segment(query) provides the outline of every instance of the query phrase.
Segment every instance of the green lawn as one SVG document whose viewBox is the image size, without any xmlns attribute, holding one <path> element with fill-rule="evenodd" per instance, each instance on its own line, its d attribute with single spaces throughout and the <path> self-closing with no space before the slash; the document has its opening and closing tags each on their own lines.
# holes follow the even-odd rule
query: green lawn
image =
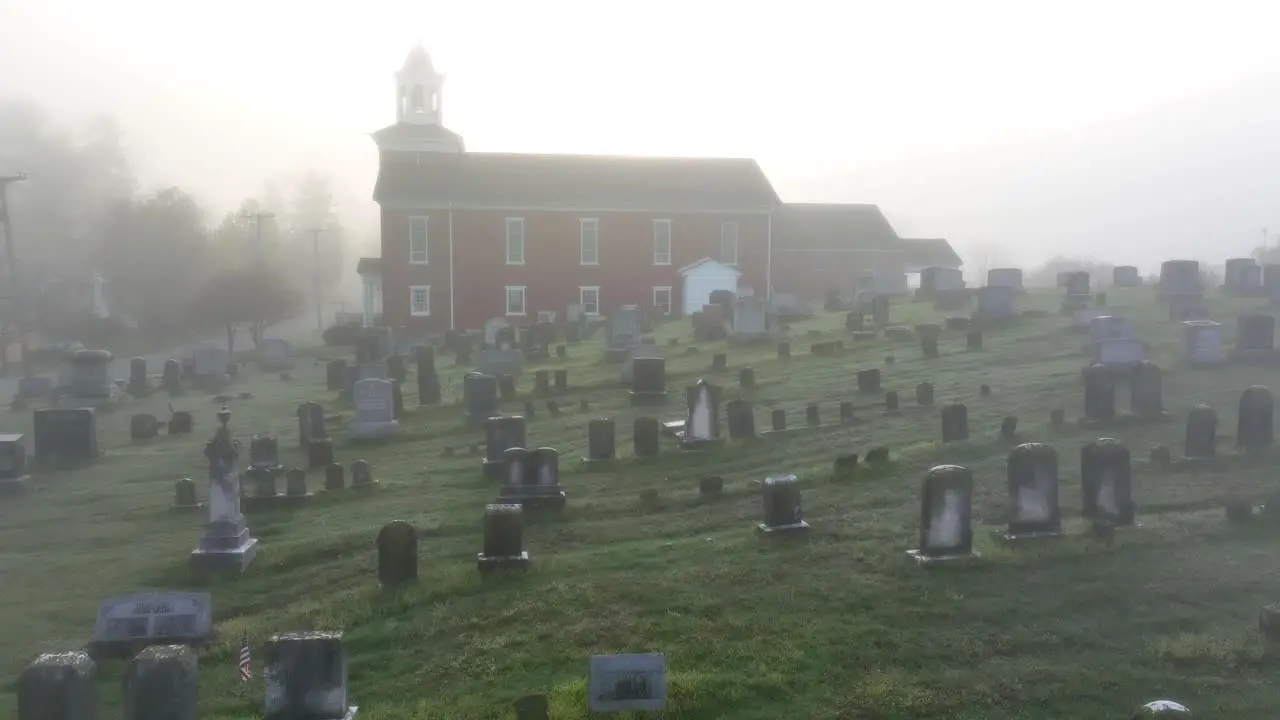
<svg viewBox="0 0 1280 720">
<path fill-rule="evenodd" d="M 369 460 L 382 486 L 373 494 L 323 498 L 295 511 L 253 512 L 248 520 L 263 549 L 244 577 L 212 585 L 219 640 L 201 654 L 202 719 L 257 718 L 261 712 L 261 650 L 254 652 L 259 678 L 246 692 L 235 674 L 239 638 L 247 632 L 256 650 L 275 631 L 344 629 L 350 661 L 350 696 L 365 718 L 509 718 L 511 700 L 530 692 L 550 695 L 553 718 L 586 718 L 585 675 L 591 654 L 658 651 L 668 661 L 669 718 L 1120 718 L 1140 702 L 1171 696 L 1205 717 L 1270 718 L 1276 705 L 1277 660 L 1256 636 L 1258 607 L 1280 599 L 1276 530 L 1227 526 L 1221 505 L 1228 494 L 1260 500 L 1277 488 L 1272 467 L 1233 457 L 1236 399 L 1248 384 L 1280 385 L 1280 370 L 1260 366 L 1194 372 L 1178 364 L 1181 334 L 1147 290 L 1110 293 L 1117 313 L 1132 317 L 1163 368 L 1170 422 L 1099 431 L 1080 428 L 1085 337 L 1056 314 L 987 333 L 985 352 L 966 353 L 962 333 L 944 335 L 941 359 L 925 360 L 916 343 L 851 345 L 836 313 L 792 326 L 793 359 L 779 362 L 772 349 L 691 342 L 688 321 L 672 322 L 656 332 L 667 353 L 670 402 L 661 418 L 680 417 L 679 389 L 700 375 L 724 386 L 723 400 L 750 397 L 762 430 L 775 406 L 802 425 L 805 404 L 820 401 L 827 426 L 687 457 L 665 443 L 663 459 L 642 464 L 630 460 L 633 411 L 597 341 L 569 348 L 570 385 L 560 418 L 540 409 L 529 427 L 530 445 L 558 447 L 569 506 L 562 519 L 527 523 L 524 538 L 533 562 L 528 574 L 481 583 L 475 564 L 482 509 L 497 494 L 468 448 L 483 436 L 464 427 L 458 406 L 417 409 L 411 376 L 400 437 L 381 446 L 338 445 L 339 461 Z M 191 588 L 187 557 L 199 534 L 199 517 L 170 513 L 173 480 L 192 476 L 205 496 L 202 445 L 215 428 L 216 401 L 196 393 L 171 400 L 197 415 L 195 434 L 129 442 L 128 417 L 134 411 L 164 415 L 167 396 L 160 394 L 99 417 L 103 459 L 88 469 L 40 474 L 26 497 L 0 499 L 0 672 L 12 679 L 40 652 L 76 649 L 89 640 L 99 600 L 152 588 Z M 1005 415 L 1017 415 L 1022 439 L 1049 442 L 1059 449 L 1066 539 L 1011 550 L 996 544 L 988 532 L 1005 522 L 1005 445 L 997 435 Z M 975 471 L 974 526 L 980 561 L 960 567 L 917 568 L 904 553 L 917 545 L 920 479 L 928 467 L 949 462 Z M 1079 516 L 1079 448 L 1100 434 L 1118 437 L 1131 446 L 1140 528 L 1120 532 L 1109 546 L 1091 538 Z M 300 464 L 294 408 L 308 398 L 348 417 L 324 385 L 324 365 L 306 356 L 290 380 L 246 369 L 233 387 L 254 397 L 231 402 L 236 437 L 269 431 L 279 434 L 286 464 Z M 1224 468 L 1157 472 L 1146 461 L 1148 448 L 1165 443 L 1180 455 L 1185 414 L 1201 401 L 1218 408 Z M 392 519 L 407 519 L 421 530 L 420 583 L 396 594 L 378 591 L 373 537 Z M 811 534 L 801 541 L 760 537 L 761 505 L 757 481 L 772 473 L 798 473 Z M 937 403 L 967 402 L 972 440 L 942 446 L 937 409 L 916 409 L 913 388 L 926 379 L 937 385 Z M 587 419 L 614 416 L 623 460 L 610 470 L 583 472 Z M 838 483 L 830 478 L 833 457 L 879 445 L 891 447 L 894 468 Z M 873 399 L 856 394 L 854 371 L 881 366 L 886 388 L 901 393 L 902 413 L 884 416 Z M 119 714 L 123 661 L 100 664 L 102 717 Z M 852 348 L 837 359 L 808 356 L 813 329 Z M 697 504 L 698 479 L 708 473 L 725 477 L 725 498 Z M 894 306 L 894 321 L 934 321 L 939 315 L 925 304 Z M 854 400 L 863 424 L 836 426 L 840 400 Z M 442 383 L 459 391 L 462 370 L 441 359 Z M 758 387 L 740 392 L 736 372 L 744 365 L 755 367 Z M 1051 432 L 1047 418 L 1054 407 L 1066 408 L 1070 428 Z M 6 429 L 29 430 L 30 410 L 8 414 Z M 730 354 L 726 373 L 705 373 L 716 350 Z M 14 712 L 13 685 L 0 688 L 0 717 Z M 1214 299 L 1218 318 L 1253 303 Z M 1056 307 L 1052 294 L 1023 298 L 1022 306 Z M 642 506 L 640 493 L 657 489 L 661 508 Z M 520 389 L 532 389 L 531 368 Z"/>
</svg>

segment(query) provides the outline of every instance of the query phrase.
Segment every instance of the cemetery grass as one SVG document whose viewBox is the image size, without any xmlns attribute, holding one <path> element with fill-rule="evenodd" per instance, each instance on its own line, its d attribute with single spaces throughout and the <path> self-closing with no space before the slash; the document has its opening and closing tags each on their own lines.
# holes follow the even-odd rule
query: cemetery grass
<svg viewBox="0 0 1280 720">
<path fill-rule="evenodd" d="M 533 561 L 527 573 L 481 583 L 475 565 L 482 509 L 497 493 L 479 474 L 481 432 L 463 427 L 456 398 L 463 369 L 441 358 L 444 405 L 418 409 L 410 376 L 400 437 L 379 445 L 337 444 L 339 461 L 370 460 L 381 486 L 368 493 L 318 494 L 308 506 L 248 515 L 262 550 L 244 577 L 211 584 L 218 637 L 201 652 L 201 718 L 259 718 L 263 643 L 272 633 L 308 629 L 344 630 L 349 655 L 350 699 L 367 719 L 510 717 L 510 702 L 523 694 L 547 693 L 554 718 L 585 718 L 587 658 L 594 653 L 663 652 L 668 660 L 668 718 L 968 718 L 1119 717 L 1139 702 L 1172 696 L 1208 717 L 1264 718 L 1274 709 L 1278 658 L 1256 635 L 1257 609 L 1280 598 L 1275 558 L 1280 529 L 1228 527 L 1221 506 L 1229 494 L 1260 502 L 1277 487 L 1271 462 L 1247 462 L 1232 451 L 1238 393 L 1250 383 L 1280 388 L 1278 370 L 1258 366 L 1194 372 L 1177 364 L 1180 333 L 1146 291 L 1111 291 L 1111 303 L 1134 320 L 1165 375 L 1169 422 L 1098 429 L 1078 427 L 1085 339 L 1056 314 L 987 331 L 984 352 L 966 352 L 963 333 L 946 332 L 940 359 L 924 360 L 917 343 L 851 342 L 836 313 L 792 325 L 793 359 L 779 362 L 772 347 L 692 342 L 686 320 L 664 325 L 655 333 L 668 358 L 670 400 L 660 417 L 679 417 L 682 386 L 701 375 L 724 387 L 724 399 L 750 397 L 762 431 L 773 407 L 786 408 L 791 425 L 803 424 L 805 403 L 820 402 L 825 426 L 685 456 L 664 440 L 662 459 L 641 463 L 631 459 L 631 420 L 653 409 L 632 409 L 597 341 L 569 347 L 570 358 L 526 367 L 521 398 L 530 396 L 533 368 L 569 367 L 571 390 L 556 398 L 565 410 L 552 418 L 539 398 L 529 444 L 559 448 L 568 508 L 561 519 L 527 522 L 524 541 Z M 102 459 L 91 467 L 38 474 L 25 497 L 0 499 L 0 673 L 12 681 L 37 653 L 78 648 L 89 639 L 100 600 L 152 588 L 200 589 L 187 572 L 201 517 L 170 512 L 175 478 L 192 477 L 205 497 L 203 443 L 212 433 L 217 402 L 206 394 L 155 395 L 100 416 Z M 1018 416 L 1020 440 L 1051 442 L 1059 451 L 1065 538 L 1010 550 L 989 536 L 1006 521 L 1004 459 L 1010 447 L 997 436 L 1005 415 Z M 302 466 L 293 409 L 304 399 L 324 402 L 336 438 L 349 414 L 324 387 L 323 348 L 304 349 L 290 381 L 246 366 L 231 388 L 232 428 L 245 445 L 253 432 L 277 433 L 286 465 Z M 920 479 L 929 466 L 959 463 L 975 470 L 974 537 L 981 559 L 964 565 L 918 568 L 905 555 L 918 541 Z M 1079 448 L 1098 436 L 1119 437 L 1134 451 L 1134 494 L 1141 526 L 1097 541 L 1080 518 Z M 1146 462 L 1147 448 L 1164 443 L 1180 455 L 1185 413 L 1202 401 L 1219 410 L 1221 467 L 1160 472 Z M 377 589 L 374 538 L 384 522 L 409 520 L 421 531 L 419 583 L 392 593 Z M 798 473 L 811 532 L 806 539 L 761 537 L 758 480 L 776 473 Z M 165 416 L 167 403 L 196 413 L 195 434 L 130 442 L 127 417 L 135 411 Z M 612 468 L 583 471 L 587 420 L 602 415 L 617 419 L 620 460 Z M 829 470 L 835 454 L 889 446 L 893 463 L 836 483 Z M 968 404 L 972 439 L 949 446 L 939 443 L 938 406 L 951 400 Z M 858 395 L 853 374 L 866 366 L 883 368 L 885 389 L 901 393 L 901 412 L 886 416 L 882 396 Z M 103 717 L 119 713 L 124 660 L 98 667 Z M 237 680 L 236 657 L 244 634 L 254 650 L 255 682 Z M 709 473 L 725 477 L 724 497 L 700 504 L 697 479 Z M 838 358 L 811 358 L 808 344 L 841 337 L 850 349 Z M 940 319 L 928 304 L 894 306 L 895 322 Z M 937 406 L 916 408 L 914 387 L 926 379 L 936 385 Z M 859 425 L 835 425 L 840 400 L 856 402 Z M 15 711 L 14 684 L 0 685 L 0 717 Z M 7 428 L 30 431 L 29 409 L 7 414 Z M 755 367 L 757 388 L 738 390 L 737 369 Z M 1056 406 L 1067 410 L 1068 428 L 1052 430 L 1047 417 Z M 1056 294 L 1024 297 L 1022 306 L 1054 307 Z M 727 372 L 706 372 L 716 351 L 730 355 Z M 1214 299 L 1218 318 L 1249 303 Z M 640 503 L 645 490 L 659 491 L 657 507 Z M 311 471 L 310 486 L 323 487 L 323 473 Z"/>
</svg>

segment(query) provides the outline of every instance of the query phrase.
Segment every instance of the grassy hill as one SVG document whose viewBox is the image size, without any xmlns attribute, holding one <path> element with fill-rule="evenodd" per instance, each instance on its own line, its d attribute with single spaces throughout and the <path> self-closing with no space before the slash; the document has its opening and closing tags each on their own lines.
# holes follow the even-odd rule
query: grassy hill
<svg viewBox="0 0 1280 720">
<path fill-rule="evenodd" d="M 201 653 L 201 717 L 216 720 L 261 716 L 261 677 L 246 691 L 234 667 L 242 633 L 257 647 L 273 632 L 339 628 L 347 633 L 351 699 L 365 719 L 510 717 L 510 701 L 529 692 L 550 695 L 553 718 L 586 718 L 585 677 L 590 654 L 662 651 L 669 665 L 669 718 L 1118 718 L 1143 701 L 1172 696 L 1206 717 L 1263 718 L 1275 707 L 1276 655 L 1267 653 L 1255 630 L 1258 608 L 1280 598 L 1275 556 L 1280 528 L 1228 526 L 1222 500 L 1233 494 L 1259 501 L 1278 488 L 1271 465 L 1238 459 L 1232 451 L 1238 393 L 1251 383 L 1280 387 L 1280 370 L 1261 366 L 1195 371 L 1180 366 L 1181 327 L 1167 321 L 1149 290 L 1112 291 L 1114 312 L 1132 317 L 1163 369 L 1169 422 L 1101 430 L 1080 428 L 1085 337 L 1056 314 L 988 333 L 983 352 L 966 352 L 962 333 L 944 334 L 941 359 L 924 359 L 917 343 L 850 343 L 835 313 L 792 326 L 793 359 L 779 362 L 771 348 L 692 343 L 688 321 L 671 322 L 656 333 L 667 353 L 669 391 L 702 376 L 755 403 L 758 429 L 767 429 L 769 409 L 785 408 L 792 425 L 803 424 L 806 403 L 820 402 L 826 426 L 690 456 L 665 443 L 661 460 L 631 461 L 631 420 L 653 409 L 631 408 L 597 342 L 569 347 L 570 358 L 544 364 L 571 370 L 564 413 L 554 418 L 541 405 L 529 426 L 530 445 L 557 447 L 569 506 L 562 518 L 527 523 L 524 541 L 533 561 L 528 573 L 482 583 L 475 567 L 483 506 L 497 494 L 469 449 L 483 434 L 465 427 L 451 396 L 440 407 L 416 408 L 410 377 L 400 437 L 382 445 L 338 445 L 339 461 L 369 460 L 382 486 L 374 493 L 324 498 L 295 510 L 250 513 L 249 524 L 263 548 L 244 578 L 212 584 L 219 640 Z M 103 459 L 90 468 L 40 474 L 25 497 L 0 499 L 0 675 L 13 679 L 37 653 L 78 648 L 89 639 L 100 600 L 151 588 L 195 588 L 186 568 L 201 517 L 170 513 L 174 479 L 192 476 L 205 496 L 203 446 L 215 427 L 216 402 L 196 393 L 171 401 L 196 413 L 196 433 L 131 443 L 127 423 L 131 412 L 165 413 L 166 395 L 160 394 L 99 417 Z M 1005 458 L 1010 448 L 997 433 L 1005 415 L 1019 416 L 1020 440 L 1048 442 L 1059 449 L 1066 539 L 1008 550 L 989 536 L 1006 521 Z M 961 567 L 919 568 L 904 553 L 918 541 L 920 479 L 928 468 L 948 462 L 975 471 L 974 528 L 981 561 Z M 349 417 L 324 387 L 324 366 L 304 356 L 290 381 L 246 368 L 232 389 L 254 395 L 231 403 L 235 436 L 277 432 L 288 465 L 302 465 L 294 408 L 308 398 Z M 1119 533 L 1110 545 L 1093 539 L 1080 517 L 1079 448 L 1098 436 L 1119 437 L 1134 451 L 1133 491 L 1142 527 Z M 1157 470 L 1146 461 L 1148 448 L 1163 443 L 1180 455 L 1186 412 L 1203 401 L 1219 409 L 1223 468 Z M 378 591 L 374 539 L 384 522 L 410 520 L 421 532 L 419 584 L 394 594 Z M 811 536 L 801 541 L 761 537 L 758 480 L 775 473 L 798 473 Z M 582 471 L 588 419 L 615 417 L 621 460 L 609 470 Z M 891 447 L 893 467 L 838 483 L 830 477 L 833 457 L 879 445 Z M 949 446 L 940 444 L 938 405 L 967 402 L 972 440 Z M 857 395 L 854 372 L 882 367 L 885 388 L 903 396 L 899 415 L 881 413 L 881 399 Z M 123 661 L 99 665 L 104 718 L 119 712 Z M 813 358 L 806 350 L 814 331 L 851 348 L 838 358 Z M 699 504 L 698 479 L 709 473 L 725 477 L 724 498 Z M 895 305 L 892 318 L 907 323 L 939 319 L 928 305 Z M 916 408 L 913 388 L 928 379 L 938 388 L 935 408 Z M 441 358 L 442 383 L 460 392 L 462 369 Z M 859 425 L 836 425 L 840 400 L 856 402 Z M 3 428 L 30 431 L 31 412 L 9 411 Z M 1056 308 L 1056 294 L 1024 297 L 1022 307 Z M 1214 299 L 1217 318 L 1256 302 Z M 13 685 L 0 685 L 0 717 L 14 711 Z M 737 370 L 755 367 L 758 387 L 739 391 Z M 730 355 L 727 372 L 707 372 L 716 351 Z M 1069 427 L 1051 430 L 1049 412 L 1065 408 Z M 681 417 L 680 393 L 674 392 L 662 418 Z M 660 492 L 659 507 L 640 502 L 647 489 Z M 532 390 L 531 368 L 519 387 Z"/>
</svg>

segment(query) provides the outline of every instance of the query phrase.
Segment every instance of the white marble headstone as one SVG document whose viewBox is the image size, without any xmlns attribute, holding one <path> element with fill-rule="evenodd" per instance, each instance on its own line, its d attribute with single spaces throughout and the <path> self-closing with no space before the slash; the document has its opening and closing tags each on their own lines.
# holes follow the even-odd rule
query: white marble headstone
<svg viewBox="0 0 1280 720">
<path fill-rule="evenodd" d="M 600 713 L 661 711 L 665 708 L 667 695 L 665 655 L 658 653 L 592 656 L 590 660 L 588 690 L 590 711 Z"/>
</svg>

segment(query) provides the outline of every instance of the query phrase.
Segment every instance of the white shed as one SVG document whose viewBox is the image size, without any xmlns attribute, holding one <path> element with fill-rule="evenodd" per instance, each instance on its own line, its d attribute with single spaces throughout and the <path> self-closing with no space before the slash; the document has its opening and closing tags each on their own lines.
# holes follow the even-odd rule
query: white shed
<svg viewBox="0 0 1280 720">
<path fill-rule="evenodd" d="M 683 280 L 682 304 L 684 316 L 689 316 L 701 310 L 704 305 L 709 303 L 712 291 L 727 290 L 736 294 L 738 290 L 738 281 L 742 274 L 737 269 L 709 258 L 704 258 L 680 269 L 679 272 Z"/>
</svg>

